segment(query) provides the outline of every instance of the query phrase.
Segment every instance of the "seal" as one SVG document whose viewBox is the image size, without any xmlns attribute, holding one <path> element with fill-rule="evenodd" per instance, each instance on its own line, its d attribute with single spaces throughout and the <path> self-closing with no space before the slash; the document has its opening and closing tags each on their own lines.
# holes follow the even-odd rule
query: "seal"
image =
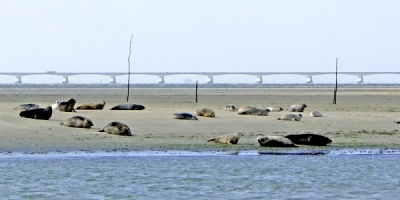
<svg viewBox="0 0 400 200">
<path fill-rule="evenodd" d="M 299 115 L 295 114 L 286 114 L 281 117 L 276 119 L 279 120 L 294 121 L 300 121 L 301 117 L 302 119 L 302 114 L 297 114 Z"/>
<path fill-rule="evenodd" d="M 198 116 L 211 117 L 215 117 L 215 113 L 212 109 L 208 108 L 200 108 L 202 109 L 198 109 L 194 114 Z"/>
<path fill-rule="evenodd" d="M 322 117 L 322 113 L 321 112 L 317 110 L 314 110 L 310 112 L 310 116 L 315 117 Z"/>
<path fill-rule="evenodd" d="M 76 107 L 76 109 L 81 110 L 102 110 L 104 107 L 106 102 L 104 101 L 99 102 L 101 103 L 87 103 L 80 106 Z"/>
<path fill-rule="evenodd" d="M 61 101 L 57 100 L 56 103 L 51 105 L 51 106 L 53 110 L 58 110 L 58 108 L 59 110 L 58 105 L 60 102 Z"/>
<path fill-rule="evenodd" d="M 303 112 L 304 110 L 307 106 L 306 104 L 302 104 L 300 105 L 292 105 L 289 110 L 289 111 L 294 112 Z"/>
<path fill-rule="evenodd" d="M 29 110 L 21 111 L 19 115 L 20 115 L 20 117 L 36 119 L 48 120 L 52 115 L 52 110 L 51 106 L 49 106 L 45 108 L 36 108 Z"/>
<path fill-rule="evenodd" d="M 326 146 L 327 144 L 332 142 L 332 140 L 327 137 L 321 135 L 315 134 L 291 134 L 286 136 L 285 137 L 285 138 L 290 139 L 293 143 L 298 144 L 310 145 L 317 146 Z"/>
<path fill-rule="evenodd" d="M 237 113 L 240 115 L 252 115 L 263 116 L 267 116 L 270 111 L 269 109 L 261 109 L 255 108 L 253 109 L 247 110 L 240 112 Z"/>
<path fill-rule="evenodd" d="M 229 104 L 225 106 L 223 110 L 226 111 L 237 111 L 238 110 L 233 104 Z"/>
<path fill-rule="evenodd" d="M 256 107 L 250 106 L 242 106 L 244 107 L 240 107 L 238 110 L 238 112 L 241 112 L 253 109 L 256 109 Z"/>
<path fill-rule="evenodd" d="M 190 120 L 197 120 L 199 119 L 195 116 L 189 113 L 183 112 L 181 113 L 174 113 L 172 116 L 173 119 L 177 119 Z"/>
<path fill-rule="evenodd" d="M 72 117 L 67 119 L 65 122 L 61 123 L 60 124 L 60 125 L 68 127 L 85 128 L 89 128 L 94 125 L 93 124 L 91 120 L 82 116 L 74 116 Z"/>
<path fill-rule="evenodd" d="M 113 107 L 109 110 L 143 110 L 146 108 L 142 105 L 136 104 L 120 104 L 118 105 Z"/>
<path fill-rule="evenodd" d="M 27 104 L 22 104 L 14 108 L 14 110 L 29 110 L 37 108 L 41 107 L 40 106 L 36 104 L 29 103 Z"/>
<path fill-rule="evenodd" d="M 279 112 L 283 110 L 281 107 L 273 107 L 271 106 L 266 108 L 270 110 L 270 112 Z"/>
<path fill-rule="evenodd" d="M 220 136 L 215 138 L 207 139 L 207 142 L 214 141 L 217 143 L 232 144 L 237 144 L 241 136 L 243 136 L 243 133 L 241 132 L 237 132 L 235 133 L 223 136 Z"/>
<path fill-rule="evenodd" d="M 115 122 L 112 122 L 107 125 L 102 129 L 97 132 L 104 132 L 115 135 L 130 136 L 132 136 L 132 134 L 128 126 L 127 125 L 117 121 L 113 121 Z"/>
<path fill-rule="evenodd" d="M 299 147 L 290 140 L 284 137 L 280 136 L 260 136 L 258 137 L 257 138 L 257 142 L 261 145 L 259 146 L 270 147 Z"/>
<path fill-rule="evenodd" d="M 71 99 L 66 102 L 58 102 L 58 105 L 59 111 L 68 112 L 76 112 L 74 108 L 74 106 L 76 102 L 74 99 Z"/>
<path fill-rule="evenodd" d="M 394 121 L 395 123 L 400 124 L 400 117 L 398 118 Z"/>
</svg>

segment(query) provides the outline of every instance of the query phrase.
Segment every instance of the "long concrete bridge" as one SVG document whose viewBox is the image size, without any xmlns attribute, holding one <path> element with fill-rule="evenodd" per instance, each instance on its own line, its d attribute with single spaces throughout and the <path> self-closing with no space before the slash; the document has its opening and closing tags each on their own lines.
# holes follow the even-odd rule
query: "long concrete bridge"
<svg viewBox="0 0 400 200">
<path fill-rule="evenodd" d="M 247 75 L 256 77 L 256 83 L 263 84 L 263 76 L 278 75 L 297 75 L 306 76 L 306 83 L 313 83 L 313 76 L 324 75 L 331 75 L 336 73 L 334 72 L 135 72 L 129 74 L 134 75 L 142 75 L 159 76 L 158 83 L 165 83 L 164 78 L 165 76 L 182 75 L 188 74 L 189 75 L 199 75 L 207 77 L 207 83 L 213 83 L 213 77 L 223 75 Z M 68 78 L 69 76 L 86 75 L 101 75 L 110 77 L 110 83 L 116 83 L 116 77 L 121 76 L 128 75 L 128 73 L 122 72 L 63 72 L 48 71 L 46 72 L 23 72 L 25 73 L 17 72 L 4 72 L 0 73 L 2 75 L 15 76 L 15 83 L 22 83 L 21 77 L 25 76 L 40 75 L 53 75 L 62 77 L 62 83 L 69 83 Z M 391 74 L 400 74 L 400 72 L 338 72 L 338 75 L 352 75 L 357 77 L 357 83 L 363 83 L 363 77 L 368 75 Z"/>
</svg>

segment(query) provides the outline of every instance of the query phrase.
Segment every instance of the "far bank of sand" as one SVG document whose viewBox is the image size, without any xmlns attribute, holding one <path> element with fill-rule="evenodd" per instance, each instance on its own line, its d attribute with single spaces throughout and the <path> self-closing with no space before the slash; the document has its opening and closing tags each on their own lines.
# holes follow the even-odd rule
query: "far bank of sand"
<svg viewBox="0 0 400 200">
<path fill-rule="evenodd" d="M 283 135 L 308 132 L 325 135 L 334 141 L 328 148 L 356 147 L 382 147 L 397 148 L 400 144 L 399 124 L 393 123 L 394 119 L 400 116 L 400 88 L 346 88 L 339 91 L 336 105 L 332 104 L 333 93 L 331 88 L 208 88 L 200 88 L 198 94 L 198 103 L 195 102 L 194 89 L 176 88 L 132 88 L 130 92 L 130 102 L 144 105 L 147 109 L 140 111 L 115 111 L 109 110 L 112 106 L 122 103 L 126 103 L 126 89 L 116 88 L 33 88 L 0 88 L 0 152 L 29 152 L 70 151 L 155 150 L 212 150 L 227 149 L 266 150 L 256 142 L 257 135 Z M 88 102 L 95 102 L 106 101 L 105 109 L 96 111 L 78 111 L 74 113 L 67 113 L 55 111 L 50 119 L 45 121 L 21 118 L 18 111 L 12 109 L 22 103 L 36 103 L 43 107 L 53 104 L 57 100 L 66 101 L 73 97 L 77 102 L 76 106 Z M 278 106 L 285 109 L 281 112 L 272 112 L 267 116 L 240 116 L 236 113 L 221 110 L 227 104 L 233 104 L 238 107 L 247 105 L 263 108 L 270 106 Z M 204 107 L 212 108 L 216 113 L 216 118 L 201 118 L 197 121 L 174 120 L 170 116 L 176 112 L 193 112 L 197 109 Z M 133 137 L 117 136 L 96 132 L 112 121 L 120 121 L 127 124 L 133 132 Z M 308 104 L 300 122 L 279 121 L 275 119 L 287 112 L 291 104 Z M 89 118 L 95 123 L 91 129 L 66 128 L 58 124 L 75 115 L 81 115 Z M 224 145 L 206 142 L 206 138 L 232 133 L 238 131 L 244 132 L 245 136 L 241 138 L 238 145 Z M 320 110 L 324 115 L 320 118 L 313 118 L 308 115 L 313 110 Z M 301 146 L 301 148 L 317 148 L 308 146 Z"/>
</svg>

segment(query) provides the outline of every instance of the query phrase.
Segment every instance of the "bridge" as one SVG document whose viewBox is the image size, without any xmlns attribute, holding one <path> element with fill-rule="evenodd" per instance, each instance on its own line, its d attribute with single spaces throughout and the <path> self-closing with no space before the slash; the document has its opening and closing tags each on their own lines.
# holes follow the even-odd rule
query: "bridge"
<svg viewBox="0 0 400 200">
<path fill-rule="evenodd" d="M 306 76 L 306 83 L 313 83 L 313 76 L 324 75 L 331 75 L 336 73 L 334 72 L 134 72 L 130 75 L 146 75 L 157 76 L 159 77 L 158 82 L 159 84 L 165 83 L 164 78 L 165 76 L 182 75 L 188 74 L 189 75 L 198 75 L 207 77 L 207 83 L 214 83 L 213 78 L 214 76 L 227 75 L 247 75 L 256 77 L 256 83 L 263 84 L 263 76 L 278 75 L 295 75 Z M 78 72 L 80 73 L 72 72 L 62 72 L 48 71 L 46 72 L 23 72 L 25 73 L 17 72 L 4 72 L 0 73 L 2 75 L 15 76 L 15 83 L 22 83 L 21 77 L 25 76 L 40 75 L 50 75 L 61 76 L 63 84 L 69 83 L 68 78 L 69 76 L 86 75 L 101 75 L 110 77 L 110 83 L 116 83 L 116 76 L 123 76 L 129 74 L 125 72 Z M 338 75 L 352 75 L 357 77 L 357 83 L 363 83 L 363 77 L 368 75 L 391 74 L 400 74 L 400 72 L 338 72 Z"/>
</svg>

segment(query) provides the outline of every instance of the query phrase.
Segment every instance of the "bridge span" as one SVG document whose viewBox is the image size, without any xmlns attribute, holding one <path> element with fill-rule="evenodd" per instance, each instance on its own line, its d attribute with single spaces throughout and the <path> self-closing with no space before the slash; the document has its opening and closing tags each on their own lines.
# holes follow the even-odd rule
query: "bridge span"
<svg viewBox="0 0 400 200">
<path fill-rule="evenodd" d="M 165 83 L 164 78 L 165 76 L 182 75 L 188 74 L 189 75 L 198 75 L 207 77 L 207 83 L 214 83 L 213 77 L 223 75 L 248 75 L 256 77 L 256 83 L 263 84 L 263 76 L 276 75 L 297 75 L 306 76 L 306 83 L 313 83 L 313 76 L 324 75 L 331 75 L 336 73 L 334 72 L 134 72 L 130 75 L 146 75 L 157 76 L 159 77 L 158 82 L 159 84 Z M 110 77 L 110 83 L 116 83 L 116 76 L 123 76 L 129 74 L 125 72 L 62 72 L 48 71 L 46 72 L 4 72 L 0 73 L 2 75 L 15 76 L 15 83 L 22 83 L 21 77 L 25 76 L 40 75 L 50 75 L 61 76 L 63 84 L 69 83 L 68 78 L 69 76 L 86 75 L 101 75 Z M 357 83 L 364 83 L 363 77 L 368 75 L 389 74 L 400 74 L 400 72 L 338 72 L 338 75 L 352 75 L 357 77 Z"/>
</svg>

